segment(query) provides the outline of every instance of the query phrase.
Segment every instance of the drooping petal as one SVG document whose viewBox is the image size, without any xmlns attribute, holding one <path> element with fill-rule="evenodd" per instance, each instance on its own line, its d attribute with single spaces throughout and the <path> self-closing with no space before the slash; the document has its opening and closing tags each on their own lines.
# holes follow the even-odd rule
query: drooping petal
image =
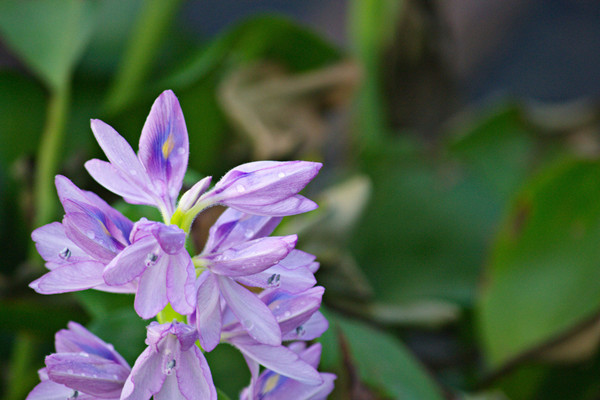
<svg viewBox="0 0 600 400">
<path fill-rule="evenodd" d="M 169 264 L 167 270 L 166 282 L 167 288 L 167 296 L 170 303 L 174 310 L 180 314 L 185 315 L 190 314 L 194 311 L 195 297 L 195 270 L 191 259 L 188 253 L 184 249 L 177 254 L 172 256 L 166 256 Z"/>
<path fill-rule="evenodd" d="M 50 379 L 55 382 L 65 385 L 73 389 L 101 398 L 117 398 L 120 394 L 124 383 L 129 373 L 129 369 L 121 365 L 115 363 L 111 360 L 107 360 L 101 357 L 84 353 L 58 353 L 48 356 L 45 361 L 47 372 Z"/>
<path fill-rule="evenodd" d="M 187 130 L 181 108 L 176 97 L 172 91 L 168 90 L 162 93 L 155 101 L 144 125 L 139 143 L 139 158 L 152 181 L 160 181 L 166 190 L 164 194 L 173 206 L 181 188 L 188 161 L 189 147 Z"/>
<path fill-rule="evenodd" d="M 159 255 L 156 250 L 157 244 L 153 236 L 147 236 L 137 241 L 123 249 L 106 267 L 103 275 L 105 282 L 109 285 L 122 285 L 130 282 L 141 275 L 149 266 L 159 263 L 164 256 Z"/>
<path fill-rule="evenodd" d="M 284 346 L 271 346 L 259 343 L 246 336 L 239 336 L 230 339 L 231 343 L 247 356 L 255 360 L 268 369 L 290 378 L 298 380 L 304 383 L 316 385 L 322 383 L 322 379 L 317 371 L 310 365 L 304 361 L 295 353 Z"/>
<path fill-rule="evenodd" d="M 158 258 L 155 264 L 145 270 L 141 277 L 134 302 L 134 307 L 139 316 L 144 319 L 148 319 L 157 315 L 168 303 L 166 275 L 167 276 L 168 256 Z"/>
<path fill-rule="evenodd" d="M 274 265 L 285 257 L 294 248 L 297 239 L 296 235 L 281 237 L 269 237 L 257 239 L 239 244 L 231 247 L 219 253 L 209 254 L 203 257 L 207 262 L 211 271 L 217 274 L 232 277 L 239 276 L 252 275 L 260 272 Z"/>
<path fill-rule="evenodd" d="M 315 287 L 301 293 L 293 295 L 287 293 L 279 290 L 268 294 L 261 299 L 268 305 L 279 324 L 282 334 L 284 335 L 293 330 L 305 322 L 319 309 L 324 291 L 324 287 Z"/>
<path fill-rule="evenodd" d="M 76 392 L 75 390 L 61 384 L 48 380 L 46 380 L 39 383 L 29 394 L 26 398 L 26 400 L 62 400 L 74 398 L 75 395 L 78 400 L 94 400 L 94 397 L 81 393 Z"/>
<path fill-rule="evenodd" d="M 36 244 L 36 249 L 45 261 L 60 264 L 75 262 L 86 261 L 90 261 L 90 256 L 72 242 L 66 235 L 64 226 L 58 222 L 54 222 L 36 229 L 32 233 L 32 238 Z"/>
<path fill-rule="evenodd" d="M 155 205 L 156 201 L 153 197 L 147 194 L 145 190 L 140 190 L 138 186 L 131 183 L 121 170 L 117 169 L 110 163 L 96 159 L 93 159 L 86 162 L 84 165 L 90 176 L 101 185 L 112 192 L 123 197 L 125 201 L 131 204 L 136 204 Z"/>
<path fill-rule="evenodd" d="M 177 360 L 178 366 L 175 370 L 179 389 L 184 396 L 186 400 L 217 400 L 216 390 L 213 383 L 210 369 L 203 354 L 196 346 L 192 346 L 188 351 L 182 351 Z"/>
<path fill-rule="evenodd" d="M 203 349 L 207 351 L 211 351 L 219 344 L 221 332 L 222 324 L 219 289 L 216 276 L 206 270 L 198 279 L 199 283 L 197 294 L 197 303 L 195 317 L 200 343 Z"/>
<path fill-rule="evenodd" d="M 259 342 L 275 346 L 281 344 L 281 332 L 276 320 L 271 311 L 256 295 L 227 277 L 221 276 L 217 276 L 220 290 L 228 305 L 250 336 Z"/>
<path fill-rule="evenodd" d="M 250 214 L 274 216 L 286 216 L 300 214 L 314 210 L 319 207 L 315 202 L 301 195 L 295 195 L 283 200 L 269 204 L 255 204 L 251 201 L 235 202 L 228 202 L 224 204 Z"/>
<path fill-rule="evenodd" d="M 163 358 L 152 346 L 146 348 L 138 358 L 135 363 L 129 376 L 123 388 L 121 396 L 121 400 L 148 400 L 154 394 L 159 392 L 167 376 L 163 372 L 162 366 Z"/>
<path fill-rule="evenodd" d="M 44 294 L 53 294 L 77 291 L 93 288 L 104 283 L 102 276 L 104 265 L 98 262 L 92 261 L 87 261 L 62 265 L 52 270 L 36 280 L 31 282 L 29 286 L 39 293 Z"/>
</svg>

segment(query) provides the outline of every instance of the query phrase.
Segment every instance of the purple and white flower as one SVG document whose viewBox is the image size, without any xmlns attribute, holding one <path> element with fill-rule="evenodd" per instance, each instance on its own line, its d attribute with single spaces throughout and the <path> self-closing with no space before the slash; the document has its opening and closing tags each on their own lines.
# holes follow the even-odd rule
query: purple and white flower
<svg viewBox="0 0 600 400">
<path fill-rule="evenodd" d="M 198 337 L 195 329 L 185 324 L 173 321 L 173 323 L 164 324 L 152 323 L 147 327 L 147 337 L 146 342 L 148 346 L 137 359 L 123 389 L 121 400 L 148 400 L 152 395 L 157 400 L 183 399 L 188 400 L 216 400 L 217 396 L 211 373 L 205 358 L 195 343 Z"/>
<path fill-rule="evenodd" d="M 60 330 L 55 337 L 55 346 L 57 352 L 46 357 L 46 368 L 40 371 L 41 382 L 30 393 L 26 400 L 71 399 L 119 399 L 126 380 L 130 373 L 131 369 L 125 360 L 115 351 L 113 346 L 106 343 L 75 322 L 70 322 L 67 330 Z"/>
</svg>

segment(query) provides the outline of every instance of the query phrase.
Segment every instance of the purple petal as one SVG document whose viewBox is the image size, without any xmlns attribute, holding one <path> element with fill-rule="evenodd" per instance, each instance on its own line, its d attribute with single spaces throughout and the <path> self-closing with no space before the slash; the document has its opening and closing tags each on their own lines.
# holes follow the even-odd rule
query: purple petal
<svg viewBox="0 0 600 400">
<path fill-rule="evenodd" d="M 117 353 L 112 345 L 108 344 L 90 332 L 80 324 L 72 321 L 68 323 L 68 329 L 62 329 L 55 334 L 55 347 L 58 353 L 73 353 L 84 352 L 93 355 L 95 355 L 122 365 L 128 369 L 130 369 L 128 364 L 119 353 Z"/>
<path fill-rule="evenodd" d="M 157 225 L 153 232 L 154 235 L 161 247 L 164 252 L 171 255 L 175 254 L 179 252 L 184 248 L 186 235 L 184 231 L 176 226 L 172 225 L 156 224 Z"/>
<path fill-rule="evenodd" d="M 90 256 L 73 243 L 66 235 L 64 226 L 58 222 L 53 222 L 37 229 L 32 232 L 32 238 L 36 244 L 36 249 L 45 261 L 60 264 L 90 260 Z"/>
<path fill-rule="evenodd" d="M 279 264 L 284 267 L 288 269 L 294 269 L 301 266 L 308 266 L 312 264 L 316 258 L 314 255 L 295 249 L 289 253 L 287 257 L 282 260 Z"/>
<path fill-rule="evenodd" d="M 322 165 L 318 163 L 301 161 L 279 162 L 273 161 L 261 161 L 241 165 L 228 172 L 216 185 L 214 189 L 206 198 L 212 197 L 218 202 L 248 213 L 263 215 L 283 216 L 293 212 L 314 209 L 314 204 L 309 200 L 296 195 L 318 172 Z"/>
<path fill-rule="evenodd" d="M 286 341 L 295 340 L 313 340 L 321 336 L 328 328 L 328 322 L 324 316 L 317 310 L 309 319 L 288 332 L 288 333 L 284 335 L 282 340 Z"/>
<path fill-rule="evenodd" d="M 291 270 L 282 267 L 280 263 L 257 274 L 240 277 L 236 277 L 236 280 L 246 286 L 266 288 L 276 288 L 291 293 L 299 293 L 312 287 L 317 283 L 313 273 L 307 268 L 301 267 Z"/>
<path fill-rule="evenodd" d="M 199 286 L 197 294 L 197 304 L 195 313 L 197 330 L 198 330 L 200 343 L 203 349 L 207 351 L 212 351 L 220 342 L 222 323 L 219 288 L 217 282 L 216 276 L 206 270 L 199 278 Z"/>
<path fill-rule="evenodd" d="M 271 311 L 257 296 L 227 277 L 217 276 L 219 287 L 222 295 L 233 312 L 249 335 L 259 342 L 275 346 L 281 344 L 281 332 L 276 320 Z"/>
<path fill-rule="evenodd" d="M 199 198 L 208 188 L 212 179 L 212 176 L 207 176 L 199 181 L 191 188 L 184 193 L 181 197 L 179 201 L 178 206 L 181 210 L 186 211 L 193 207 L 195 203 L 199 200 Z"/>
<path fill-rule="evenodd" d="M 70 212 L 63 218 L 63 223 L 67 237 L 88 254 L 97 260 L 107 263 L 121 250 L 123 246 L 115 240 L 108 231 L 103 221 L 84 212 Z M 75 203 L 69 202 L 74 208 L 77 207 Z"/>
<path fill-rule="evenodd" d="M 209 237 L 205 246 L 204 252 L 208 253 L 217 251 L 221 248 L 230 247 L 231 245 L 267 236 L 269 236 L 282 219 L 278 217 L 269 217 L 246 214 L 231 208 L 227 208 L 221 215 L 209 231 Z"/>
<path fill-rule="evenodd" d="M 157 264 L 162 258 L 167 258 L 161 253 L 157 252 L 157 243 L 153 236 L 147 236 L 128 246 L 119 253 L 106 267 L 103 274 L 105 282 L 109 285 L 122 285 L 130 282 L 141 275 L 149 266 Z"/>
<path fill-rule="evenodd" d="M 167 297 L 174 310 L 180 314 L 185 315 L 190 314 L 194 311 L 195 297 L 195 270 L 191 258 L 184 248 L 180 253 L 173 256 L 167 256 L 169 265 L 168 266 L 166 280 Z"/>
<path fill-rule="evenodd" d="M 275 292 L 262 298 L 268 305 L 272 311 L 280 326 L 281 331 L 283 335 L 294 330 L 309 319 L 311 315 L 319 309 L 324 291 L 324 287 L 316 287 L 299 294 L 293 295 L 280 291 Z"/>
<path fill-rule="evenodd" d="M 203 257 L 207 262 L 211 271 L 217 274 L 227 276 L 239 276 L 252 275 L 260 272 L 274 265 L 286 256 L 292 250 L 296 243 L 297 237 L 296 235 L 281 237 L 269 237 L 252 240 L 227 249 L 220 253 L 210 254 Z"/>
<path fill-rule="evenodd" d="M 146 169 L 148 175 L 152 181 L 159 181 L 163 183 L 166 189 L 166 194 L 173 205 L 182 185 L 183 179 L 187 166 L 189 150 L 188 136 L 183 114 L 177 99 L 172 91 L 168 90 L 160 95 L 154 103 L 143 128 L 139 143 L 139 159 Z"/>
<path fill-rule="evenodd" d="M 29 394 L 25 400 L 62 400 L 74 398 L 75 390 L 58 383 L 48 380 L 46 380 L 39 383 Z M 77 393 L 77 400 L 94 400 L 94 397 L 88 395 L 83 393 Z"/>
<path fill-rule="evenodd" d="M 180 392 L 182 393 L 186 400 L 217 400 L 216 390 L 213 383 L 210 369 L 201 351 L 196 346 L 192 346 L 190 350 L 181 352 L 177 360 L 176 376 Z"/>
<path fill-rule="evenodd" d="M 318 372 L 310 365 L 304 361 L 294 352 L 283 346 L 271 346 L 258 343 L 246 336 L 240 336 L 230 339 L 231 343 L 247 356 L 255 360 L 266 368 L 285 376 L 309 384 L 317 385 L 323 382 Z"/>
<path fill-rule="evenodd" d="M 53 354 L 47 357 L 45 361 L 48 375 L 51 380 L 90 395 L 102 398 L 115 398 L 120 395 L 123 385 L 129 373 L 129 369 L 112 361 L 93 355 L 89 355 L 85 353 L 63 353 L 61 354 Z"/>
<path fill-rule="evenodd" d="M 120 170 L 116 168 L 110 163 L 96 159 L 92 159 L 85 163 L 85 167 L 94 180 L 110 191 L 123 197 L 125 201 L 131 204 L 142 204 L 154 206 L 157 201 L 144 190 L 140 190 L 138 186 L 129 181 L 126 175 Z"/>
<path fill-rule="evenodd" d="M 113 166 L 122 172 L 124 177 L 137 186 L 142 189 L 152 188 L 144 167 L 127 141 L 122 137 L 111 127 L 105 123 L 99 120 L 91 120 L 91 128 L 100 146 Z"/>
<path fill-rule="evenodd" d="M 159 392 L 167 376 L 163 372 L 162 366 L 163 362 L 163 358 L 161 354 L 154 351 L 154 347 L 151 346 L 146 348 L 138 358 L 135 363 L 129 376 L 123 388 L 121 396 L 121 400 L 148 400 L 154 394 Z"/>
<path fill-rule="evenodd" d="M 163 385 L 158 393 L 155 394 L 153 398 L 155 400 L 174 400 L 185 399 L 182 394 L 180 390 L 178 385 L 176 376 L 172 374 L 166 376 Z"/>
<path fill-rule="evenodd" d="M 104 283 L 102 273 L 105 265 L 93 261 L 89 261 L 62 265 L 52 270 L 28 285 L 40 294 L 53 294 L 77 291 L 93 288 Z"/>
<path fill-rule="evenodd" d="M 155 264 L 145 270 L 141 277 L 134 302 L 134 307 L 139 316 L 144 319 L 148 319 L 157 315 L 168 303 L 166 275 L 167 276 L 168 258 L 167 256 L 159 258 Z"/>
</svg>

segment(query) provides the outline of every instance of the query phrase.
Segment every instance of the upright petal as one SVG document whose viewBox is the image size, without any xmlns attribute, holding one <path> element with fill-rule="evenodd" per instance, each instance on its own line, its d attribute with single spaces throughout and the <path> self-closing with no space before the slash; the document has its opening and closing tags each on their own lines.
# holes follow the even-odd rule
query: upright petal
<svg viewBox="0 0 600 400">
<path fill-rule="evenodd" d="M 176 97 L 172 91 L 166 90 L 155 101 L 144 125 L 139 143 L 139 159 L 146 169 L 148 175 L 152 181 L 159 181 L 165 189 L 165 196 L 173 206 L 180 191 L 187 166 L 189 150 L 188 135 L 182 110 Z"/>
<path fill-rule="evenodd" d="M 178 359 L 178 367 L 176 370 L 177 383 L 180 391 L 187 400 L 217 400 L 217 394 L 213 383 L 210 369 L 203 354 L 196 346 L 192 346 L 190 350 L 181 352 Z"/>
<path fill-rule="evenodd" d="M 222 321 L 219 289 L 216 276 L 206 270 L 198 279 L 199 283 L 197 294 L 197 303 L 195 315 L 197 329 L 201 346 L 207 351 L 211 351 L 219 344 L 222 325 Z"/>
<path fill-rule="evenodd" d="M 191 258 L 185 249 L 175 255 L 171 256 L 167 256 L 169 264 L 167 270 L 166 282 L 168 299 L 175 311 L 183 315 L 191 314 L 194 310 L 195 298 L 195 270 Z"/>
<path fill-rule="evenodd" d="M 157 315 L 168 303 L 166 278 L 168 263 L 168 257 L 160 257 L 155 264 L 146 269 L 141 277 L 134 302 L 134 307 L 139 316 L 145 319 L 151 318 Z"/>
<path fill-rule="evenodd" d="M 162 364 L 164 359 L 161 354 L 156 352 L 153 347 L 147 347 L 137 359 L 127 380 L 123 388 L 121 396 L 121 400 L 148 400 L 154 394 L 159 392 L 167 376 L 163 372 Z"/>
<path fill-rule="evenodd" d="M 137 185 L 132 184 L 127 175 L 115 167 L 111 163 L 95 159 L 87 161 L 84 165 L 91 177 L 107 189 L 114 193 L 123 197 L 125 201 L 131 204 L 141 204 L 154 206 L 157 203 L 155 198 L 149 195 L 145 190 L 141 190 Z"/>
<path fill-rule="evenodd" d="M 281 344 L 281 331 L 277 322 L 270 309 L 254 294 L 229 278 L 222 276 L 217 276 L 220 290 L 228 305 L 250 336 L 259 342 L 274 346 Z"/>
</svg>

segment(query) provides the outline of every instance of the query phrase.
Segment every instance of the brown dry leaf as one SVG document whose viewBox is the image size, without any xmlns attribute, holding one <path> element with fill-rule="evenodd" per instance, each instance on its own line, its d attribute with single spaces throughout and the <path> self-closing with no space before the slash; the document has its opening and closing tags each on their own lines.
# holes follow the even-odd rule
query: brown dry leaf
<svg viewBox="0 0 600 400">
<path fill-rule="evenodd" d="M 296 152 L 307 152 L 320 146 L 328 130 L 328 123 L 324 116 L 327 111 L 347 105 L 359 80 L 360 72 L 357 64 L 351 61 L 346 61 L 309 72 L 292 75 L 288 73 L 280 66 L 270 63 L 262 63 L 239 67 L 224 79 L 219 88 L 218 96 L 225 113 L 253 143 L 253 154 L 256 159 L 278 158 Z"/>
</svg>

